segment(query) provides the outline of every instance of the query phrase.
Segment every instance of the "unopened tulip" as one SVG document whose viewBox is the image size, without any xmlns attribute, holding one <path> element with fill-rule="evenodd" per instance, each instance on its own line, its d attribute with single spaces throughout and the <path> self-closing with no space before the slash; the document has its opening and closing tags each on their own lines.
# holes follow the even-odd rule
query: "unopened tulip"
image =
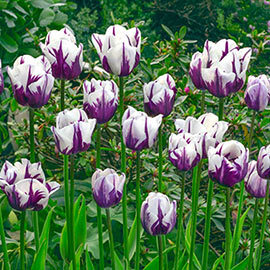
<svg viewBox="0 0 270 270">
<path fill-rule="evenodd" d="M 175 97 L 176 91 L 175 83 L 173 79 L 169 74 L 165 74 L 156 79 L 156 80 L 144 85 L 143 89 L 144 95 L 144 107 L 146 112 L 150 115 L 155 116 L 161 113 L 165 117 L 169 115 L 173 108 Z"/>
<path fill-rule="evenodd" d="M 257 163 L 257 169 L 259 176 L 265 179 L 266 179 L 270 180 L 270 145 L 269 145 L 261 148 L 258 156 Z"/>
<path fill-rule="evenodd" d="M 55 78 L 70 80 L 75 78 L 79 76 L 82 70 L 83 66 L 83 46 L 81 43 L 77 47 L 75 37 L 71 31 L 66 28 L 64 28 L 59 31 L 53 30 L 48 33 L 44 44 L 40 42 L 40 47 L 43 53 L 49 60 L 51 64 L 52 68 L 52 73 Z"/>
<path fill-rule="evenodd" d="M 216 148 L 212 147 L 208 150 L 208 159 L 209 163 L 208 170 L 209 175 L 212 180 L 224 186 L 231 187 L 237 183 L 243 180 L 247 173 L 248 165 L 249 150 L 243 146 L 240 142 L 233 140 L 230 141 L 222 142 Z"/>
<path fill-rule="evenodd" d="M 89 118 L 95 118 L 99 124 L 105 123 L 109 121 L 113 116 L 117 108 L 118 104 L 118 88 L 115 82 L 111 80 L 112 81 L 105 81 L 95 80 L 94 77 L 91 82 L 85 81 L 83 86 L 84 92 L 84 98 L 83 103 L 84 109 L 88 115 Z"/>
<path fill-rule="evenodd" d="M 108 72 L 120 76 L 125 76 L 129 75 L 138 64 L 140 59 L 141 34 L 139 28 L 132 28 L 127 30 L 122 26 L 118 25 L 114 25 L 109 27 L 104 35 L 100 34 L 93 34 L 91 38 L 94 45 L 98 53 L 99 57 L 104 69 Z"/>
<path fill-rule="evenodd" d="M 120 176 L 112 169 L 107 168 L 103 171 L 99 169 L 98 168 L 92 177 L 92 185 L 93 195 L 96 202 L 100 207 L 104 208 L 108 208 L 117 205 L 120 201 L 122 197 L 124 184 L 125 182 L 125 175 L 123 172 Z"/>
<path fill-rule="evenodd" d="M 2 63 L 0 58 L 0 95 L 3 91 L 4 87 L 4 80 L 2 70 Z"/>
<path fill-rule="evenodd" d="M 138 111 L 132 107 L 129 107 L 125 112 L 122 119 L 122 125 L 123 127 L 122 132 L 125 145 L 129 148 L 135 151 L 139 151 L 143 149 L 152 147 L 157 137 L 158 131 L 162 121 L 162 114 L 155 117 L 149 117 L 146 113 Z"/>
<path fill-rule="evenodd" d="M 142 204 L 141 209 L 141 221 L 142 225 L 146 232 L 152 235 L 158 235 L 167 234 L 172 231 L 176 223 L 176 219 L 177 215 L 176 212 L 177 204 L 175 200 L 171 202 L 167 196 L 161 193 L 157 192 L 151 192 L 146 199 Z"/>
<path fill-rule="evenodd" d="M 59 113 L 56 119 L 56 127 L 51 127 L 55 140 L 58 150 L 63 154 L 69 155 L 74 154 L 85 151 L 89 148 L 91 141 L 92 134 L 96 123 L 96 119 L 89 119 L 84 111 L 80 109 L 74 109 L 70 111 L 69 110 L 65 110 Z"/>
<path fill-rule="evenodd" d="M 248 172 L 245 178 L 245 188 L 248 193 L 254 197 L 259 198 L 264 198 L 266 194 L 267 180 L 262 178 L 258 175 L 257 168 L 257 162 L 253 160 L 254 161 L 249 162 L 248 168 Z"/>
<path fill-rule="evenodd" d="M 29 106 L 33 108 L 39 108 L 46 104 L 50 97 L 54 82 L 54 78 L 51 73 L 51 65 L 46 57 L 42 56 L 35 58 L 29 55 L 24 55 L 17 58 L 13 65 L 13 68 L 8 67 L 7 70 L 12 86 L 14 96 L 18 103 L 24 106 Z"/>
<path fill-rule="evenodd" d="M 49 198 L 52 194 L 60 188 L 60 185 L 56 182 L 46 182 L 43 170 L 42 170 L 40 162 L 31 164 L 29 160 L 23 158 L 21 162 L 16 162 L 13 166 L 10 162 L 6 161 L 3 166 L 0 173 L 0 187 L 7 196 L 9 202 L 12 207 L 17 210 L 23 211 L 27 209 L 37 211 L 41 210 L 47 206 Z"/>
</svg>

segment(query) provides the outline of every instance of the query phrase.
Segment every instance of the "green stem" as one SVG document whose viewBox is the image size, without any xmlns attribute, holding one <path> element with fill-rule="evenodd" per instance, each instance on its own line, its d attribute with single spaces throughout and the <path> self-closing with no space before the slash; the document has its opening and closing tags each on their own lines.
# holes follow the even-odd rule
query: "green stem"
<svg viewBox="0 0 270 270">
<path fill-rule="evenodd" d="M 207 206 L 205 220 L 205 224 L 204 241 L 203 246 L 202 265 L 202 269 L 207 269 L 208 262 L 209 244 L 210 237 L 211 219 L 211 209 L 212 205 L 213 189 L 214 185 L 213 181 L 209 179 L 208 186 L 207 202 Z"/>
<path fill-rule="evenodd" d="M 162 235 L 158 235 L 158 243 L 159 259 L 159 270 L 163 270 L 163 254 L 162 241 L 163 243 L 162 239 Z"/>
<path fill-rule="evenodd" d="M 185 180 L 186 172 L 184 172 L 182 177 L 181 184 L 181 191 L 180 202 L 178 210 L 177 234 L 176 249 L 174 265 L 174 269 L 177 270 L 178 268 L 178 261 L 180 246 L 180 244 L 181 240 L 184 247 L 185 245 L 185 239 L 181 239 L 184 230 L 183 225 L 183 214 L 184 200 L 184 196 Z"/>
<path fill-rule="evenodd" d="M 74 220 L 74 155 L 71 155 L 70 160 L 70 237 L 70 248 L 69 248 L 71 251 L 71 258 L 73 262 L 72 264 L 73 266 L 73 270 L 76 270 L 76 264 L 75 247 L 75 243 Z"/>
<path fill-rule="evenodd" d="M 193 256 L 195 247 L 196 231 L 197 222 L 198 202 L 199 191 L 201 174 L 202 163 L 202 159 L 196 167 L 195 167 L 193 171 L 192 190 L 192 213 L 191 236 L 191 242 L 189 258 L 189 268 L 190 270 L 193 269 Z"/>
<path fill-rule="evenodd" d="M 251 152 L 252 138 L 254 130 L 254 126 L 256 114 L 256 112 L 254 109 L 252 116 L 250 131 L 248 143 L 248 147 L 250 152 Z"/>
<path fill-rule="evenodd" d="M 255 242 L 256 226 L 257 220 L 258 206 L 259 200 L 257 197 L 255 200 L 255 207 L 253 216 L 252 229 L 251 236 L 251 240 L 249 256 L 248 263 L 248 268 L 246 269 L 254 269 L 252 268 L 253 256 Z"/>
<path fill-rule="evenodd" d="M 256 268 L 258 270 L 260 270 L 261 258 L 262 254 L 263 242 L 266 225 L 267 217 L 267 210 L 269 199 L 269 190 L 270 180 L 267 180 L 266 194 L 265 199 L 264 209 L 263 216 L 263 220 L 261 230 L 259 246 L 258 255 L 257 263 Z"/>
<path fill-rule="evenodd" d="M 230 228 L 230 189 L 228 186 L 226 189 L 226 216 L 225 227 L 226 233 L 225 250 L 225 270 L 229 270 L 230 268 L 230 251 L 231 253 L 230 246 L 230 239 L 231 235 Z"/>
<path fill-rule="evenodd" d="M 0 206 L 0 231 L 2 247 L 4 255 L 4 269 L 6 270 L 10 270 L 10 267 L 8 254 L 6 242 L 5 238 L 5 234 L 2 215 L 1 203 Z"/>
<path fill-rule="evenodd" d="M 125 173 L 126 175 L 126 146 L 125 146 L 122 134 L 122 119 L 124 112 L 124 81 L 123 77 L 119 77 L 119 100 L 120 120 L 120 126 L 121 146 L 121 172 Z M 127 181 L 125 181 L 123 189 L 122 203 L 123 219 L 123 229 L 124 255 L 125 269 L 129 269 L 129 264 L 128 243 L 128 236 L 127 215 Z"/>
<path fill-rule="evenodd" d="M 219 116 L 218 114 L 219 118 L 219 121 L 223 120 L 224 108 L 224 98 L 219 98 Z"/>
<path fill-rule="evenodd" d="M 103 270 L 104 268 L 104 257 L 103 238 L 102 221 L 102 217 L 101 208 L 97 205 L 96 204 L 97 210 L 97 214 L 98 232 L 99 246 L 100 260 L 99 262 L 100 270 Z M 101 127 L 98 123 L 96 133 L 96 168 L 100 168 L 101 152 Z"/>
<path fill-rule="evenodd" d="M 138 270 L 139 270 L 140 260 L 140 225 L 141 227 L 140 218 L 140 199 L 141 201 L 140 194 L 140 151 L 137 151 L 136 160 L 136 209 L 137 213 L 136 236 L 136 264 L 135 269 Z"/>
<path fill-rule="evenodd" d="M 20 269 L 23 270 L 25 269 L 25 240 L 24 236 L 25 232 L 25 220 L 26 212 L 24 211 L 22 211 L 21 214 L 20 232 Z"/>
<path fill-rule="evenodd" d="M 159 156 L 158 161 L 159 159 L 158 180 L 158 191 L 161 192 L 162 188 L 162 149 L 163 151 L 162 146 L 163 148 L 162 143 L 162 124 L 161 124 L 158 131 L 159 150 Z"/>
<path fill-rule="evenodd" d="M 65 81 L 63 78 L 60 82 L 60 93 L 61 97 L 60 104 L 60 109 L 62 112 L 65 108 Z"/>
<path fill-rule="evenodd" d="M 106 210 L 107 221 L 107 225 L 109 234 L 110 246 L 111 260 L 112 270 L 115 270 L 115 257 L 114 244 L 112 228 L 110 216 L 110 211 L 108 207 Z"/>
<path fill-rule="evenodd" d="M 205 110 L 205 91 L 207 90 L 202 90 L 201 103 L 201 114 L 204 114 Z"/>
</svg>

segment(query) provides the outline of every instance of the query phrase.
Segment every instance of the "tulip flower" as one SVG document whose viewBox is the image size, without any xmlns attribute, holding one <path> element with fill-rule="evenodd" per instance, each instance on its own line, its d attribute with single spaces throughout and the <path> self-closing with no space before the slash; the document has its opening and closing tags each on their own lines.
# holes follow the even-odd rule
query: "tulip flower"
<svg viewBox="0 0 270 270">
<path fill-rule="evenodd" d="M 117 205 L 121 200 L 123 192 L 123 189 L 125 181 L 125 175 L 123 172 L 120 176 L 112 169 L 107 168 L 103 171 L 99 169 L 98 168 L 92 177 L 92 184 L 93 196 L 96 202 L 100 207 L 104 208 L 108 208 Z"/>
<path fill-rule="evenodd" d="M 161 114 L 166 117 L 171 113 L 174 104 L 175 96 L 177 90 L 173 78 L 169 74 L 165 74 L 156 79 L 156 80 L 144 85 L 143 89 L 144 93 L 144 107 L 146 112 L 150 115 L 155 116 Z"/>
<path fill-rule="evenodd" d="M 53 30 L 48 33 L 44 44 L 40 42 L 40 47 L 43 53 L 49 60 L 51 64 L 52 68 L 52 73 L 55 78 L 58 78 L 68 80 L 74 79 L 79 76 L 82 70 L 83 66 L 83 46 L 81 43 L 77 47 L 75 37 L 71 31 L 66 28 L 64 28 L 59 31 Z"/>
<path fill-rule="evenodd" d="M 146 232 L 152 235 L 156 235 L 167 234 L 172 231 L 175 225 L 176 221 L 176 211 L 177 205 L 176 201 L 170 202 L 169 198 L 165 195 L 161 193 L 157 192 L 150 192 L 146 199 L 142 204 L 141 209 L 141 221 L 142 225 Z"/>
<path fill-rule="evenodd" d="M 98 34 L 93 34 L 91 38 L 92 42 L 97 50 L 99 57 L 104 69 L 108 72 L 120 76 L 125 76 L 129 75 L 138 64 L 140 59 L 141 34 L 139 28 L 132 28 L 127 30 L 122 26 L 118 25 L 114 25 L 109 27 L 104 35 Z"/>
<path fill-rule="evenodd" d="M 270 145 L 269 145 L 261 148 L 258 156 L 257 163 L 257 171 L 260 177 L 266 179 L 270 179 Z"/>
<path fill-rule="evenodd" d="M 56 182 L 46 182 L 44 173 L 41 167 L 41 162 L 31 164 L 29 160 L 23 158 L 21 162 L 16 162 L 13 166 L 10 162 L 6 161 L 3 166 L 0 173 L 0 187 L 7 196 L 9 202 L 12 207 L 17 210 L 22 211 L 28 209 L 36 211 L 42 210 L 47 206 L 48 202 L 50 196 L 60 188 L 60 185 Z"/>
<path fill-rule="evenodd" d="M 243 180 L 247 173 L 248 165 L 249 150 L 243 146 L 240 142 L 233 140 L 230 141 L 222 142 L 216 148 L 212 147 L 208 150 L 208 159 L 209 163 L 208 170 L 209 175 L 212 180 L 222 185 L 227 187 L 231 187 L 242 180 Z"/>
<path fill-rule="evenodd" d="M 118 88 L 115 82 L 111 80 L 112 81 L 105 81 L 95 80 L 94 77 L 91 82 L 85 81 L 83 86 L 84 92 L 84 98 L 83 103 L 84 109 L 88 115 L 89 118 L 95 118 L 99 124 L 105 123 L 109 121 L 113 116 L 117 108 L 118 104 Z"/>
<path fill-rule="evenodd" d="M 175 126 L 179 134 L 180 133 L 190 133 L 194 135 L 200 135 L 202 143 L 202 150 L 203 158 L 207 158 L 207 153 L 210 147 L 210 146 L 215 147 L 222 142 L 223 137 L 228 128 L 228 123 L 224 121 L 218 121 L 218 117 L 212 113 L 206 113 L 202 115 L 197 119 L 192 117 L 187 117 L 187 120 L 179 119 L 175 119 Z"/>
<path fill-rule="evenodd" d="M 35 58 L 29 55 L 25 55 L 17 58 L 13 65 L 13 68 L 7 67 L 7 71 L 12 85 L 14 96 L 18 103 L 24 106 L 29 106 L 33 108 L 39 108 L 46 104 L 50 97 L 54 82 L 54 78 L 51 73 L 51 67 L 49 62 L 46 57 L 42 56 Z"/>
<path fill-rule="evenodd" d="M 58 150 L 63 154 L 69 155 L 74 154 L 85 151 L 89 148 L 91 141 L 91 137 L 96 123 L 96 119 L 89 119 L 84 111 L 80 109 L 76 109 L 70 110 L 65 110 L 59 113 L 56 119 L 56 127 L 51 127 Z"/>
<path fill-rule="evenodd" d="M 146 113 L 138 111 L 132 107 L 129 106 L 125 112 L 122 119 L 122 123 L 123 129 L 122 128 L 123 138 L 124 142 L 127 147 L 135 151 L 139 151 L 143 149 L 152 147 L 157 137 L 158 129 L 161 124 L 162 120 L 162 116 L 161 114 L 155 117 L 149 117 Z"/>
<path fill-rule="evenodd" d="M 2 70 L 2 63 L 0 58 L 0 95 L 3 91 L 4 87 L 4 80 Z"/>
<path fill-rule="evenodd" d="M 247 192 L 251 195 L 256 198 L 264 198 L 266 194 L 266 192 L 267 180 L 262 178 L 258 175 L 257 168 L 257 162 L 253 160 L 254 161 L 249 162 L 248 167 L 248 172 L 245 178 L 245 188 Z"/>
<path fill-rule="evenodd" d="M 236 92 L 242 88 L 245 81 L 247 68 L 250 60 L 251 52 L 251 48 L 247 48 L 239 49 L 238 45 L 232 40 L 222 39 L 216 43 L 206 40 L 202 54 L 198 52 L 193 55 L 190 65 L 190 76 L 195 86 L 200 89 L 208 89 L 209 92 L 215 96 L 220 97 L 225 97 L 232 93 Z"/>
</svg>

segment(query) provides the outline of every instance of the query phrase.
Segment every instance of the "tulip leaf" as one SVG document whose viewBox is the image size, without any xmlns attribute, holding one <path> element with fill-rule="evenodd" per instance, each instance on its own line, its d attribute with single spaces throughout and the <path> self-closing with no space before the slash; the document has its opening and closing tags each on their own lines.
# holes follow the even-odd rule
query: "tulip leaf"
<svg viewBox="0 0 270 270">
<path fill-rule="evenodd" d="M 81 255 L 84 249 L 84 245 L 82 243 L 77 250 L 75 255 L 76 265 L 76 269 L 79 270 L 80 270 L 80 261 Z M 73 268 L 73 260 L 70 264 L 69 269 L 70 270 L 74 269 Z"/>
<path fill-rule="evenodd" d="M 246 269 L 247 265 L 248 265 L 248 261 L 249 257 L 247 256 L 246 258 L 239 263 L 233 267 L 232 266 L 232 270 L 242 270 Z"/>
<path fill-rule="evenodd" d="M 68 253 L 68 248 L 67 231 L 67 224 L 65 221 L 65 223 L 62 230 L 60 240 L 60 253 L 63 260 L 67 259 L 69 258 Z"/>
<path fill-rule="evenodd" d="M 186 255 L 186 251 L 185 248 L 179 260 L 178 261 L 177 269 L 179 270 L 183 269 L 185 264 L 187 263 L 188 257 L 184 255 Z"/>
<path fill-rule="evenodd" d="M 115 264 L 115 269 L 118 270 L 124 270 L 124 268 L 121 261 L 118 256 L 116 252 L 114 252 Z"/>
<path fill-rule="evenodd" d="M 88 246 L 87 249 L 85 251 L 86 268 L 86 270 L 94 270 L 94 267 L 92 262 L 90 258 L 90 256 L 88 250 Z"/>
<path fill-rule="evenodd" d="M 15 53 L 18 49 L 18 45 L 16 41 L 9 35 L 5 33 L 1 33 L 0 38 L 0 44 L 4 49 L 10 53 Z"/>
<path fill-rule="evenodd" d="M 39 21 L 40 26 L 47 26 L 52 23 L 55 17 L 55 13 L 52 9 L 48 8 L 45 9 L 44 8 L 40 14 Z"/>
<path fill-rule="evenodd" d="M 219 258 L 217 258 L 213 265 L 212 270 L 216 270 L 219 265 L 220 264 L 224 265 L 224 259 L 223 258 L 225 254 L 224 252 Z"/>
</svg>

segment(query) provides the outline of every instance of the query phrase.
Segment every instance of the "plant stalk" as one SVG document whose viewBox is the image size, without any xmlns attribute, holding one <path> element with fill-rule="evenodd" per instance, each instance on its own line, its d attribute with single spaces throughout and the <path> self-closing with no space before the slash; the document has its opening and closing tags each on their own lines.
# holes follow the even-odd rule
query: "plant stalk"
<svg viewBox="0 0 270 270">
<path fill-rule="evenodd" d="M 60 102 L 60 109 L 62 112 L 65 108 L 65 81 L 66 80 L 62 79 L 60 81 L 60 93 L 61 97 Z"/>
<path fill-rule="evenodd" d="M 163 243 L 162 239 L 162 235 L 158 235 L 157 238 L 158 236 L 158 243 L 159 259 L 159 270 L 163 270 L 163 248 L 162 241 Z"/>
<path fill-rule="evenodd" d="M 204 114 L 205 110 L 205 91 L 207 90 L 202 90 L 201 103 L 201 114 Z"/>
<path fill-rule="evenodd" d="M 114 244 L 112 228 L 110 216 L 110 212 L 109 208 L 106 209 L 107 223 L 109 235 L 110 245 L 111 260 L 112 270 L 115 270 L 115 257 Z"/>
<path fill-rule="evenodd" d="M 224 110 L 224 98 L 219 98 L 219 111 L 218 118 L 219 116 L 219 121 L 223 120 Z"/>
<path fill-rule="evenodd" d="M 230 228 L 230 189 L 228 186 L 226 189 L 226 213 L 225 230 L 226 235 L 225 244 L 225 270 L 229 270 L 230 268 L 230 252 L 231 254 L 230 245 L 230 239 L 231 235 Z"/>
<path fill-rule="evenodd" d="M 26 213 L 25 211 L 21 211 L 21 215 L 20 232 L 20 268 L 21 270 L 25 270 L 25 240 L 24 236 L 25 232 L 25 219 Z"/>
<path fill-rule="evenodd" d="M 162 123 L 159 128 L 158 133 L 159 149 L 158 147 L 159 151 L 159 156 L 158 161 L 159 159 L 158 176 L 158 191 L 161 192 L 162 188 L 162 171 L 163 167 L 162 169 L 163 164 L 162 155 L 163 150 L 162 147 L 163 147 L 162 142 Z"/>
</svg>

